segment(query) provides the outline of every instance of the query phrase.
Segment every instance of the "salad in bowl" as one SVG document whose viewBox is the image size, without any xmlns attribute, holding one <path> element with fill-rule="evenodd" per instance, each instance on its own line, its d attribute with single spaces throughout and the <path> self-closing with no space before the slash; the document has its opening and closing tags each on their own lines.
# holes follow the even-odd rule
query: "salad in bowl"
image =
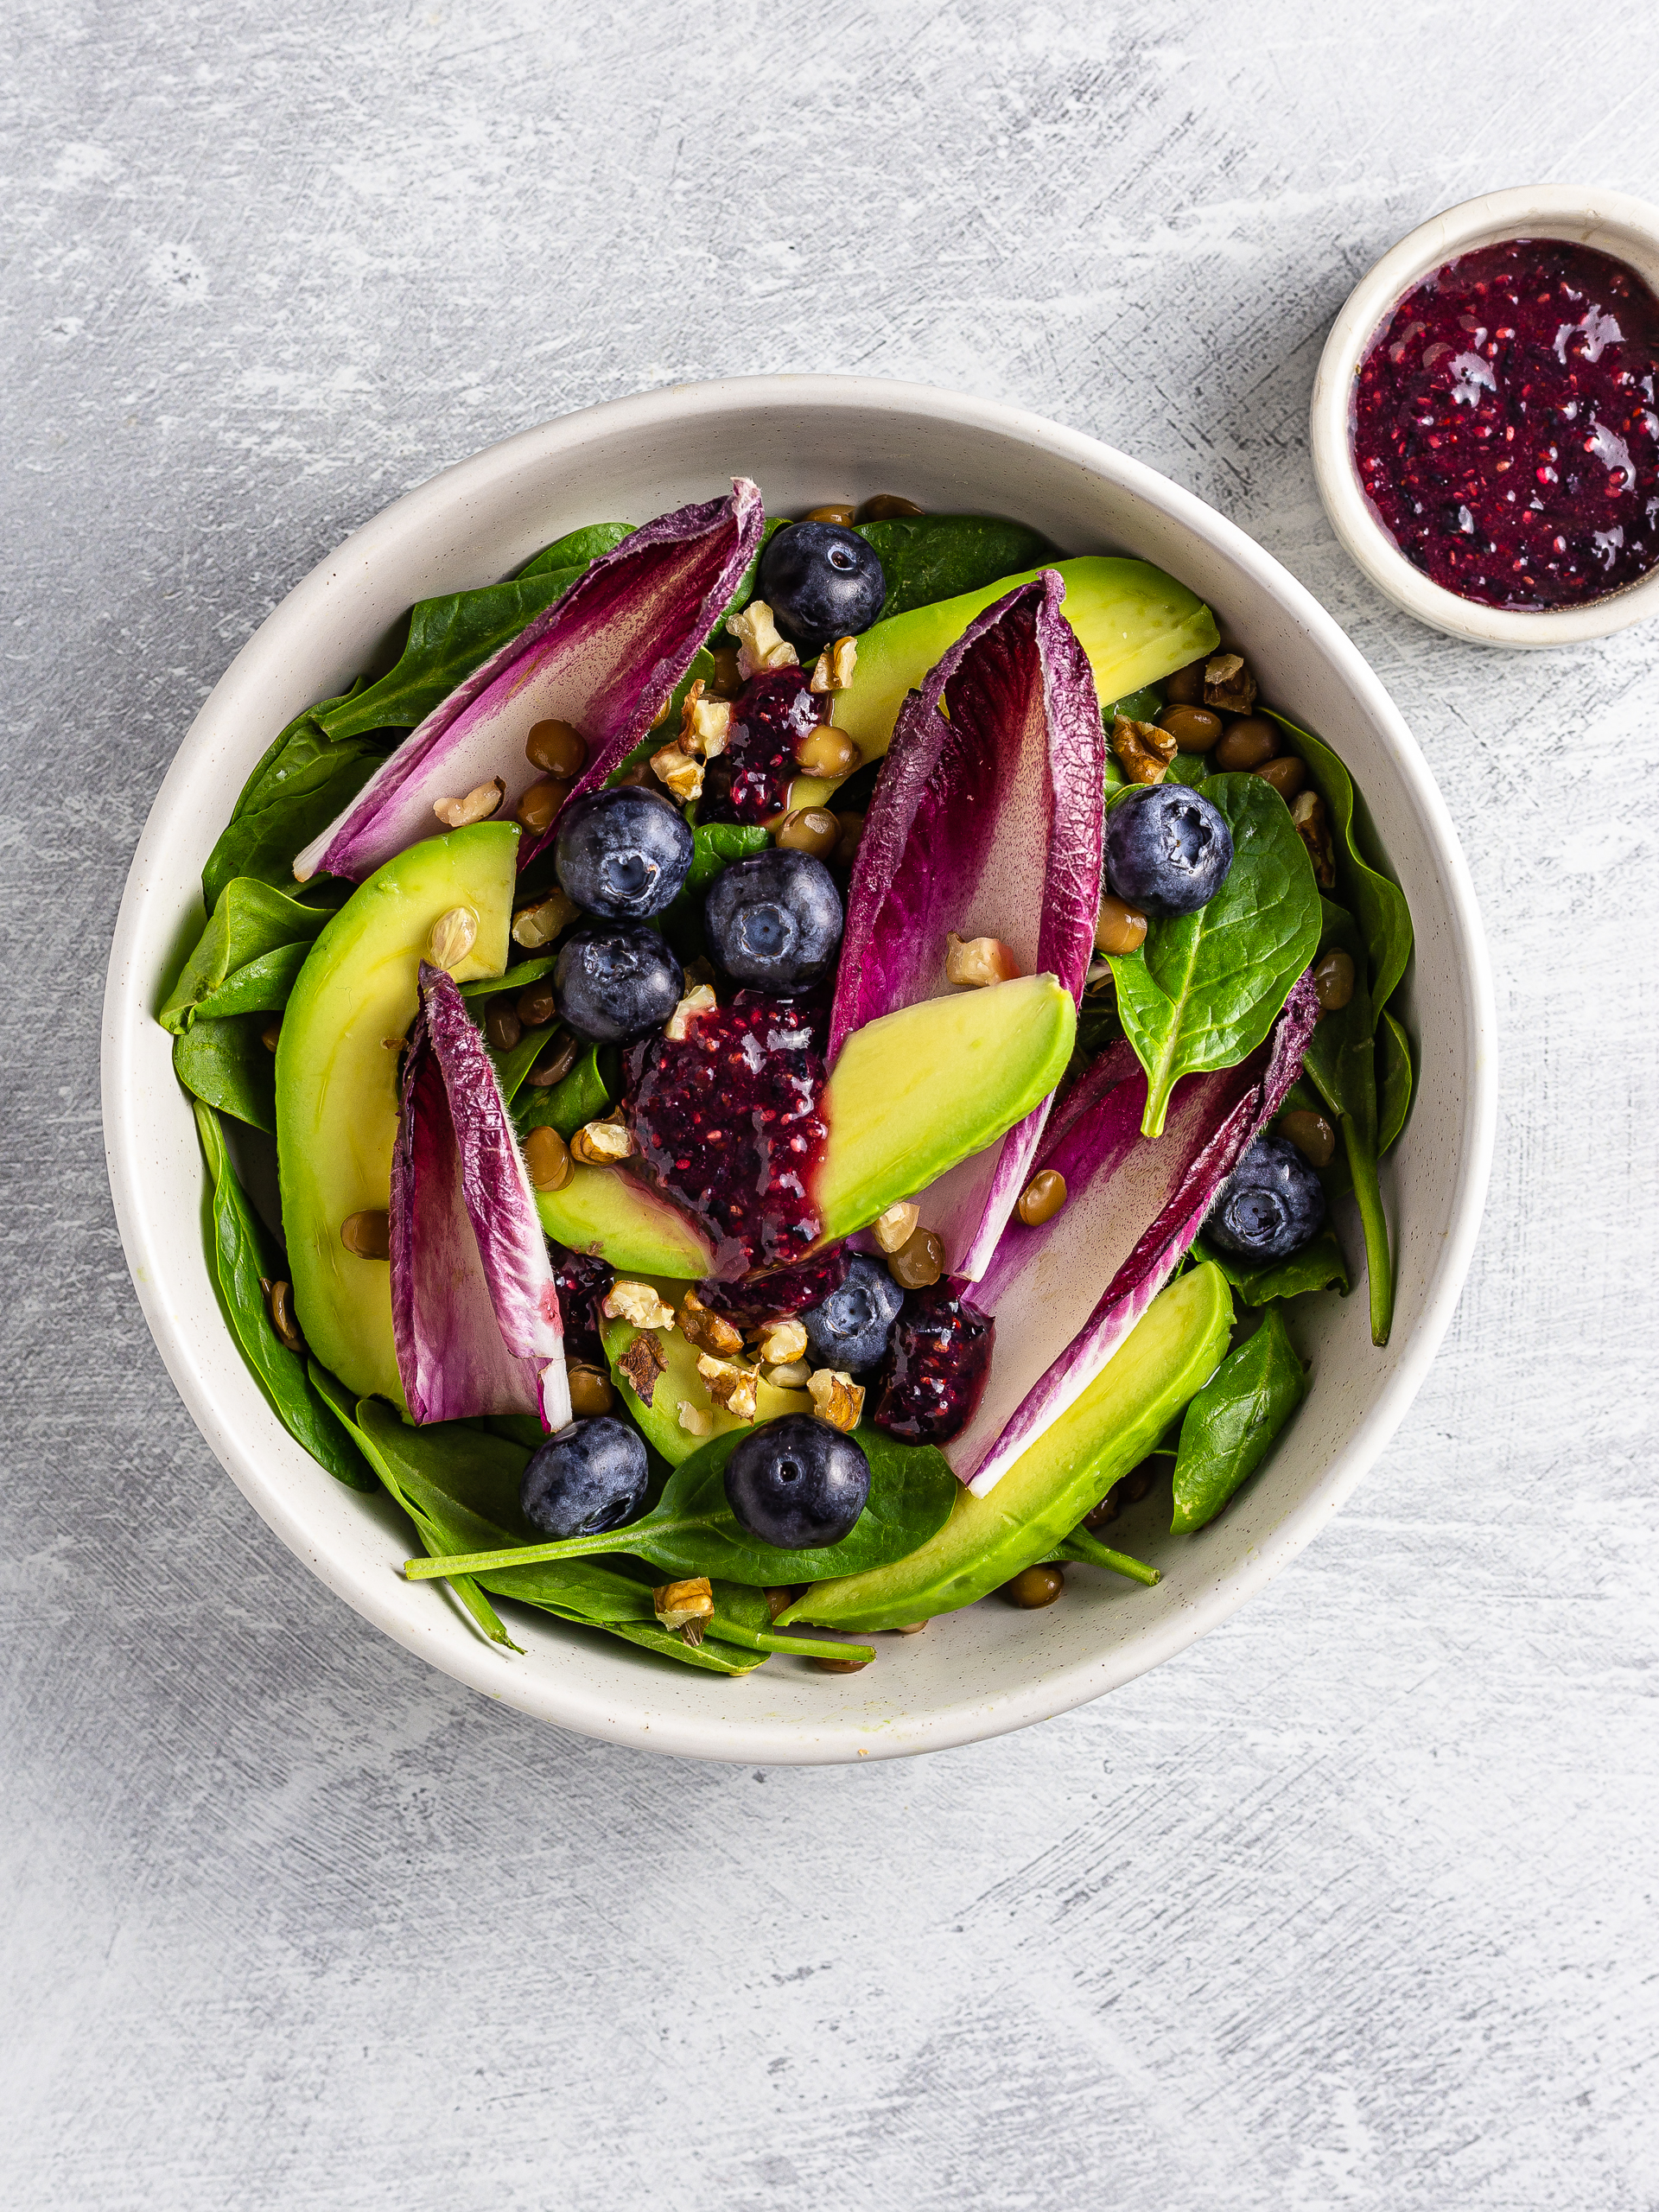
<svg viewBox="0 0 1659 2212">
<path fill-rule="evenodd" d="M 1250 652 L 1183 582 L 1143 559 L 1075 555 L 1018 519 L 922 510 L 897 494 L 770 513 L 759 484 L 745 478 L 641 524 L 600 521 L 563 534 L 502 582 L 416 602 L 397 659 L 290 720 L 249 776 L 202 872 L 206 924 L 159 1012 L 209 1166 L 208 1259 L 224 1318 L 277 1417 L 329 1474 L 406 1516 L 410 1580 L 441 1580 L 480 1637 L 509 1654 L 536 1612 L 626 1641 L 664 1665 L 736 1676 L 771 1663 L 861 1673 L 885 1631 L 911 1632 L 989 1597 L 1042 1611 L 1077 1573 L 1151 1587 L 1160 1570 L 1109 1541 L 1122 1506 L 1159 1494 L 1182 1535 L 1214 1522 L 1253 1478 L 1313 1387 L 1285 1314 L 1363 1284 L 1374 1344 L 1389 1341 L 1397 1271 L 1378 1166 L 1406 1128 L 1418 1052 L 1402 1008 L 1412 922 L 1338 753 L 1260 696 Z"/>
</svg>

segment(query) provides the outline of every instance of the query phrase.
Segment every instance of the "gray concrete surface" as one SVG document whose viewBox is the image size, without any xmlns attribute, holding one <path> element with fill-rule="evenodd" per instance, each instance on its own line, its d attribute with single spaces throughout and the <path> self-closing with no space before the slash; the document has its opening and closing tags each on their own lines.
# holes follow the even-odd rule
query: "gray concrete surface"
<svg viewBox="0 0 1659 2212">
<path fill-rule="evenodd" d="M 20 2208 L 730 2207 L 1430 2208 L 1460 2212 L 1659 2205 L 1656 1924 L 1655 1180 L 1659 633 L 1545 658 L 1486 656 L 1430 637 L 1381 603 L 1338 553 L 1313 495 L 1303 412 L 1325 327 L 1370 259 L 1433 209 L 1495 184 L 1589 178 L 1659 197 L 1649 7 L 1268 5 L 556 5 L 15 0 L 4 20 L 5 841 L 3 1910 L 0 2196 Z M 408 484 L 519 425 L 645 385 L 728 371 L 839 366 L 961 385 L 1103 434 L 1220 505 L 1305 578 L 1370 655 L 1420 734 L 1465 836 L 1494 941 L 1505 1056 L 1498 1158 L 1484 1238 L 1451 1342 L 1383 1465 L 1314 1550 L 1221 1633 L 1110 1700 L 1003 1742 L 875 1771 L 754 1772 L 683 1767 L 559 1736 L 467 1694 L 374 1635 L 287 1557 L 223 1477 L 179 1406 L 140 1319 L 113 1230 L 99 1147 L 95 1041 L 103 964 L 130 849 L 192 711 L 249 630 L 329 546 Z"/>
</svg>

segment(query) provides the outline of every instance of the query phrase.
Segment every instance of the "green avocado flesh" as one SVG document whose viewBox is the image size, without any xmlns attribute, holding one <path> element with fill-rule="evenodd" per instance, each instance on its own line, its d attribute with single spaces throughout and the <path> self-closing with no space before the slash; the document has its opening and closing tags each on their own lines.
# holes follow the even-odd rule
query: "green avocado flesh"
<svg viewBox="0 0 1659 2212">
<path fill-rule="evenodd" d="M 957 1163 L 995 1141 L 1058 1086 L 1072 1050 L 1077 1013 L 1070 995 L 1053 976 L 1042 975 L 917 1003 L 868 1023 L 848 1038 L 825 1090 L 828 1135 L 816 1193 L 825 1241 L 841 1239 L 871 1223 L 889 1206 L 921 1191 Z"/>
<path fill-rule="evenodd" d="M 779 1628 L 798 1621 L 865 1630 L 903 1626 L 958 1609 L 989 1593 L 1027 1567 L 1047 1558 L 1111 1484 L 1137 1465 L 1217 1367 L 1226 1351 L 1232 1317 L 1231 1294 L 1217 1267 L 1206 1263 L 1192 1269 L 1160 1294 L 1097 1376 L 982 1499 L 963 1488 L 942 1529 L 910 1555 L 886 1567 L 817 1585 L 778 1619 Z"/>
<path fill-rule="evenodd" d="M 710 1438 L 753 1426 L 716 1407 L 696 1366 L 698 1353 L 679 1328 L 644 1332 L 624 1319 L 605 1322 L 601 1333 L 612 1375 L 626 1408 L 651 1444 L 675 1466 Z M 668 1363 L 657 1377 L 649 1407 L 640 1399 L 616 1363 L 637 1337 L 646 1332 L 654 1337 Z M 756 1388 L 756 1423 L 812 1411 L 811 1399 L 804 1389 L 783 1390 L 762 1380 Z M 682 1402 L 710 1414 L 713 1426 L 704 1435 L 694 1435 L 680 1423 L 679 1410 Z M 660 1280 L 652 1285 L 668 1303 L 677 1306 L 689 1285 Z M 747 1366 L 751 1357 L 741 1355 L 741 1363 Z"/>
<path fill-rule="evenodd" d="M 473 949 L 450 971 L 459 982 L 505 972 L 519 833 L 515 823 L 486 823 L 423 841 L 391 860 L 363 883 L 322 930 L 302 968 L 285 1010 L 276 1059 L 276 1124 L 282 1210 L 296 1315 L 311 1351 L 351 1391 L 404 1402 L 393 1342 L 388 1262 L 355 1256 L 340 1242 L 341 1224 L 353 1212 L 387 1210 L 397 1110 L 397 1055 L 386 1040 L 402 1039 L 416 1013 L 418 967 L 435 921 L 457 906 L 471 909 L 479 925 Z"/>
<path fill-rule="evenodd" d="M 1090 658 L 1100 702 L 1104 706 L 1160 679 L 1216 648 L 1219 636 L 1211 612 L 1190 590 L 1147 563 L 1116 557 L 1084 556 L 1052 563 L 1066 583 L 1064 612 Z M 886 753 L 898 712 L 908 691 L 921 687 L 930 671 L 977 613 L 1043 570 L 1031 569 L 978 591 L 918 608 L 875 625 L 857 639 L 857 659 L 852 684 L 833 698 L 833 721 L 855 741 L 865 762 Z M 835 787 L 815 779 L 797 779 L 791 790 L 791 806 L 818 804 Z"/>
<path fill-rule="evenodd" d="M 632 1173 L 617 1168 L 577 1165 L 569 1183 L 557 1192 L 537 1192 L 537 1212 L 544 1232 L 573 1250 L 603 1257 L 613 1268 L 633 1276 L 664 1275 L 692 1281 L 709 1274 L 714 1264 L 713 1248 L 692 1219 Z"/>
</svg>

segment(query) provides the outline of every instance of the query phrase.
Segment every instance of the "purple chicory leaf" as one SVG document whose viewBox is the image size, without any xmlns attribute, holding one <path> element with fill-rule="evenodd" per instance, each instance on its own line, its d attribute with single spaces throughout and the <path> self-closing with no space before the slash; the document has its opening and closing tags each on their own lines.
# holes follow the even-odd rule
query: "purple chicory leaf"
<svg viewBox="0 0 1659 2212">
<path fill-rule="evenodd" d="M 828 1056 L 832 1067 L 849 1034 L 880 1016 L 947 992 L 946 936 L 996 938 L 1011 950 L 1023 974 L 1052 973 L 1079 1000 L 1093 948 L 1101 886 L 1104 756 L 1101 717 L 1090 662 L 1062 613 L 1065 582 L 1051 569 L 980 613 L 902 709 L 866 821 L 851 882 Z M 979 1277 L 1026 1181 L 1048 1109 L 1045 1103 L 991 1148 L 957 1166 L 930 1189 L 926 1222 L 944 1240 L 948 1271 L 969 1281 Z"/>
<path fill-rule="evenodd" d="M 996 1350 L 985 1395 L 966 1427 L 943 1448 L 955 1470 L 976 1494 L 985 1495 L 1023 1451 L 1083 1392 L 1139 1319 L 1198 1232 L 1224 1181 L 1279 1105 L 1297 1073 L 1320 1009 L 1306 976 L 1297 981 L 1265 1042 L 1234 1068 L 1184 1077 L 1175 1087 L 1163 1136 L 1149 1141 L 1140 1134 L 1147 1079 L 1128 1041 L 1118 1042 L 1059 1100 L 1033 1166 L 1063 1174 L 1068 1192 L 1061 1210 L 1036 1228 L 1011 1219 L 972 1295 L 976 1307 L 997 1319 Z"/>
<path fill-rule="evenodd" d="M 442 829 L 433 808 L 499 778 L 505 788 L 501 810 L 510 816 L 526 789 L 543 774 L 525 757 L 526 734 L 538 721 L 563 720 L 582 731 L 589 756 L 574 793 L 598 787 L 645 735 L 734 594 L 760 541 L 764 518 L 759 489 L 739 477 L 728 498 L 682 508 L 642 526 L 593 563 L 575 584 L 449 695 L 385 761 L 346 810 L 296 858 L 293 873 L 302 882 L 320 870 L 360 881 L 395 855 Z M 554 834 L 522 840 L 518 864 L 522 868 Z"/>
<path fill-rule="evenodd" d="M 393 1157 L 390 1217 L 391 1290 L 396 1351 L 408 1409 L 417 1424 L 492 1414 L 537 1413 L 549 1431 L 565 1427 L 571 1418 L 558 1294 L 532 1191 L 489 1053 L 451 976 L 423 962 L 420 970 L 421 1006 L 407 1049 L 402 1085 L 402 1114 Z"/>
</svg>

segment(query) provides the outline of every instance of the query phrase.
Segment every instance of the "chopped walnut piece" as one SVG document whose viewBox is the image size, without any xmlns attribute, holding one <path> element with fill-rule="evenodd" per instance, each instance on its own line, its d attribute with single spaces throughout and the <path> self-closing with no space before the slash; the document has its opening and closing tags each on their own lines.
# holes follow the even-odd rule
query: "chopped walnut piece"
<svg viewBox="0 0 1659 2212">
<path fill-rule="evenodd" d="M 697 984 L 679 1001 L 664 1027 L 664 1036 L 670 1041 L 684 1041 L 689 1033 L 690 1022 L 696 1015 L 715 1010 L 717 1003 L 715 990 L 709 984 Z"/>
<path fill-rule="evenodd" d="M 1292 821 L 1308 851 L 1313 868 L 1316 883 L 1322 892 L 1334 889 L 1336 883 L 1334 853 L 1324 799 L 1315 791 L 1306 791 L 1300 794 L 1291 804 Z"/>
<path fill-rule="evenodd" d="M 709 1408 L 698 1406 L 689 1401 L 680 1401 L 677 1408 L 677 1425 L 688 1433 L 699 1438 L 707 1438 L 713 1431 L 713 1414 Z"/>
<path fill-rule="evenodd" d="M 707 760 L 727 751 L 731 718 L 730 702 L 725 699 L 708 696 L 703 678 L 696 678 L 690 687 L 683 706 L 679 747 L 687 754 Z"/>
<path fill-rule="evenodd" d="M 901 1249 L 914 1231 L 919 1220 L 919 1207 L 916 1203 L 906 1201 L 891 1206 L 873 1224 L 873 1232 L 879 1246 L 884 1253 L 891 1254 Z"/>
<path fill-rule="evenodd" d="M 631 1157 L 635 1148 L 632 1135 L 625 1122 L 614 1117 L 588 1123 L 577 1130 L 569 1143 L 570 1157 L 586 1166 L 613 1166 Z"/>
<path fill-rule="evenodd" d="M 706 1576 L 677 1580 L 653 1589 L 653 1605 L 659 1624 L 670 1630 L 681 1630 L 690 1624 L 706 1622 L 712 1615 L 714 1608 L 711 1583 Z"/>
<path fill-rule="evenodd" d="M 1210 709 L 1242 714 L 1247 714 L 1256 699 L 1256 683 L 1240 654 L 1225 652 L 1206 660 L 1204 674 L 1204 705 Z"/>
<path fill-rule="evenodd" d="M 737 639 L 739 646 L 738 671 L 746 682 L 761 671 L 799 664 L 796 649 L 781 638 L 777 630 L 769 604 L 755 599 L 739 614 L 728 619 L 727 632 Z"/>
<path fill-rule="evenodd" d="M 839 639 L 820 653 L 810 680 L 809 690 L 815 694 L 838 692 L 850 687 L 855 674 L 857 654 L 857 640 L 850 636 Z"/>
<path fill-rule="evenodd" d="M 747 1369 L 699 1353 L 696 1368 L 706 1383 L 712 1401 L 734 1417 L 746 1421 L 755 1419 L 759 1370 Z"/>
<path fill-rule="evenodd" d="M 601 1312 L 607 1319 L 624 1319 L 639 1328 L 672 1330 L 676 1320 L 675 1310 L 665 1303 L 651 1284 L 620 1278 L 613 1281 L 601 1300 Z"/>
<path fill-rule="evenodd" d="M 741 1350 L 743 1339 L 739 1329 L 724 1317 L 705 1307 L 693 1289 L 687 1291 L 682 1302 L 679 1322 L 687 1340 L 696 1349 L 726 1358 Z"/>
<path fill-rule="evenodd" d="M 976 987 L 985 987 L 1019 978 L 1021 971 L 1013 953 L 1004 943 L 987 936 L 963 941 L 953 931 L 947 933 L 946 979 L 952 984 Z"/>
<path fill-rule="evenodd" d="M 644 1332 L 634 1338 L 616 1360 L 616 1365 L 644 1406 L 650 1408 L 658 1378 L 666 1370 L 667 1357 L 656 1336 Z"/>
<path fill-rule="evenodd" d="M 865 1396 L 863 1387 L 855 1384 L 849 1373 L 820 1369 L 810 1375 L 807 1385 L 815 1416 L 837 1429 L 848 1433 L 856 1427 Z"/>
<path fill-rule="evenodd" d="M 1128 779 L 1142 785 L 1161 783 L 1178 749 L 1176 737 L 1149 722 L 1134 721 L 1120 715 L 1115 717 L 1111 735 L 1111 749 Z"/>
<path fill-rule="evenodd" d="M 498 777 L 473 789 L 463 796 L 442 798 L 434 803 L 434 812 L 438 820 L 450 829 L 467 826 L 491 818 L 499 808 L 505 797 L 505 783 Z"/>
<path fill-rule="evenodd" d="M 521 909 L 514 915 L 511 931 L 513 941 L 524 950 L 537 950 L 549 944 L 575 919 L 579 910 L 563 890 L 556 890 L 535 904 Z"/>
<path fill-rule="evenodd" d="M 811 1370 L 807 1360 L 802 1359 L 772 1366 L 768 1370 L 766 1380 L 776 1389 L 792 1390 L 806 1388 Z"/>
<path fill-rule="evenodd" d="M 770 1320 L 762 1333 L 759 1349 L 760 1359 L 769 1366 L 797 1362 L 807 1351 L 808 1338 L 804 1326 L 791 1316 Z"/>
<path fill-rule="evenodd" d="M 703 782 L 703 770 L 702 761 L 693 758 L 676 742 L 664 747 L 652 756 L 651 766 L 658 780 L 683 804 L 701 797 Z"/>
</svg>

